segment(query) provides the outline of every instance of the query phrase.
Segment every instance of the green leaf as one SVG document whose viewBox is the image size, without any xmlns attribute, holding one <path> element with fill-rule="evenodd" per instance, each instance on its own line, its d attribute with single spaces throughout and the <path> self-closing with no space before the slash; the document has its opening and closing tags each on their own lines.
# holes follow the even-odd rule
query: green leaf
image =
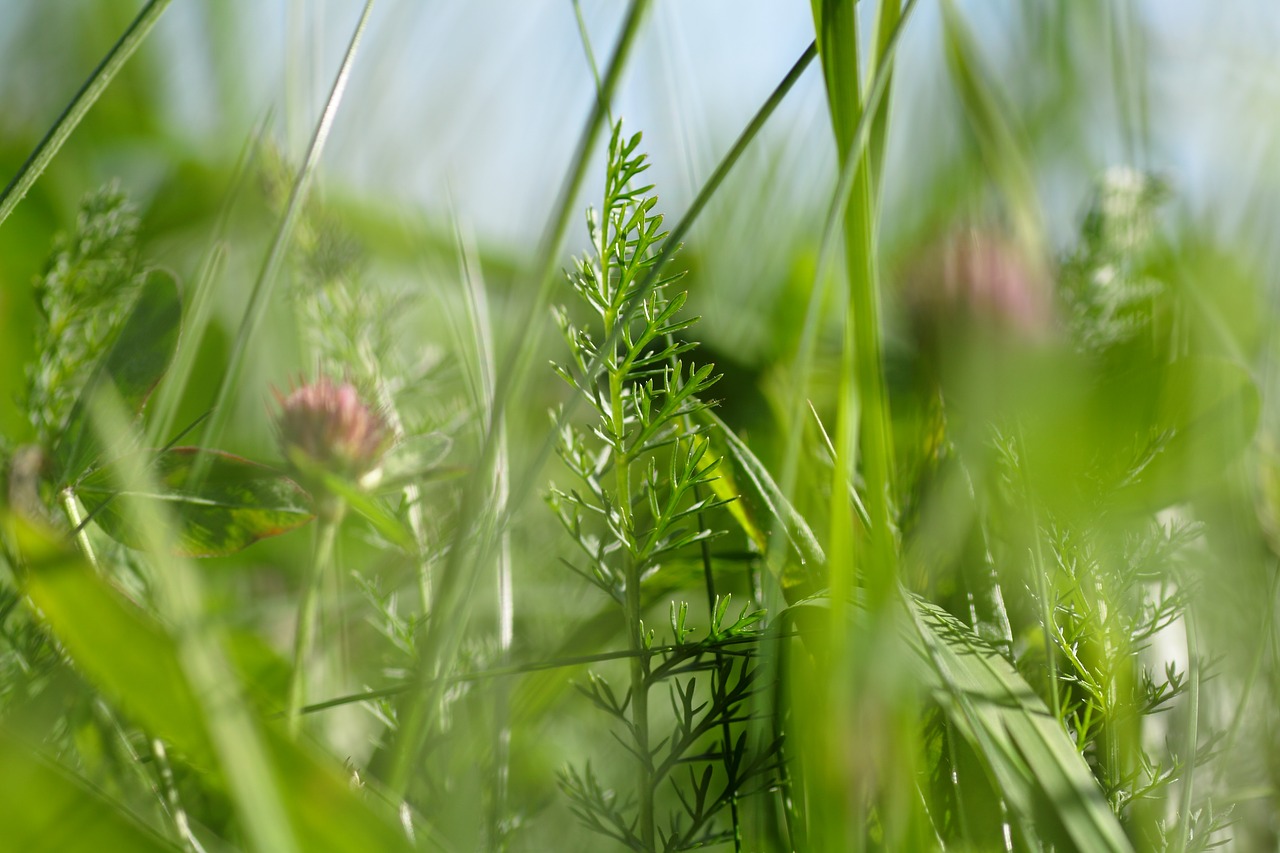
<svg viewBox="0 0 1280 853">
<path fill-rule="evenodd" d="M 134 304 L 111 348 L 105 355 L 76 402 L 55 450 L 64 483 L 74 482 L 102 454 L 88 415 L 93 395 L 107 391 L 107 385 L 113 386 L 123 406 L 132 414 L 139 414 L 147 399 L 166 371 L 177 347 L 181 323 L 181 302 L 176 281 L 172 275 L 162 270 L 151 270 L 140 287 Z"/>
<path fill-rule="evenodd" d="M 166 450 L 147 460 L 160 491 L 153 494 L 119 489 L 116 465 L 138 462 L 134 459 L 117 460 L 90 473 L 76 487 L 76 493 L 105 532 L 128 547 L 141 548 L 145 538 L 136 527 L 138 512 L 129 506 L 131 502 L 158 501 L 177 522 L 175 551 L 186 556 L 222 556 L 241 550 L 259 539 L 288 532 L 308 522 L 313 516 L 308 495 L 296 483 L 272 469 L 226 453 L 186 447 Z M 198 493 L 189 488 L 190 474 L 203 454 L 209 471 Z"/>
<path fill-rule="evenodd" d="M 785 593 L 804 588 L 810 591 L 823 583 L 825 553 L 804 517 L 797 512 L 778 486 L 767 468 L 723 420 L 709 410 L 702 410 L 694 416 L 718 428 L 713 434 L 716 439 L 723 439 L 727 454 L 752 488 L 751 499 L 761 503 L 771 518 L 778 520 L 798 559 L 799 566 L 788 562 L 779 575 L 779 581 Z M 769 549 L 764 533 L 750 518 L 738 500 L 730 506 L 730 512 L 756 544 L 767 554 Z M 711 485 L 721 499 L 729 499 L 737 496 L 722 494 L 714 480 Z"/>
<path fill-rule="evenodd" d="M 178 850 L 140 823 L 122 807 L 111 802 L 63 769 L 37 755 L 31 747 L 0 728 L 0 824 L 3 828 L 5 849 L 14 850 L 55 850 L 67 853 L 96 853 L 103 850 L 125 850 L 143 853 Z"/>
<path fill-rule="evenodd" d="M 902 595 L 908 618 L 899 621 L 899 641 L 914 654 L 907 658 L 913 678 L 922 685 L 974 750 L 1013 812 L 1030 834 L 1061 849 L 1100 851 L 1132 851 L 1131 845 L 1092 774 L 1064 728 L 1004 656 L 981 640 L 972 630 L 935 605 L 904 591 Z M 792 623 L 801 628 L 811 618 L 828 625 L 829 598 L 815 598 L 794 605 L 779 615 L 783 624 Z M 849 606 L 849 619 L 860 620 L 862 608 Z"/>
<path fill-rule="evenodd" d="M 212 696 L 202 703 L 183 668 L 176 638 L 157 620 L 125 598 L 120 591 L 75 553 L 27 528 L 21 532 L 26 560 L 25 590 L 80 672 L 151 734 L 172 743 L 179 757 L 221 785 L 236 783 L 220 777 L 207 721 L 219 711 Z M 271 784 L 276 788 L 300 850 L 353 850 L 406 851 L 412 849 L 390 815 L 377 813 L 369 802 L 352 792 L 346 776 L 335 763 L 288 739 L 280 729 L 263 724 L 261 730 L 271 765 Z M 227 689 L 243 689 L 243 675 Z M 94 849 L 136 849 L 101 845 Z"/>
</svg>

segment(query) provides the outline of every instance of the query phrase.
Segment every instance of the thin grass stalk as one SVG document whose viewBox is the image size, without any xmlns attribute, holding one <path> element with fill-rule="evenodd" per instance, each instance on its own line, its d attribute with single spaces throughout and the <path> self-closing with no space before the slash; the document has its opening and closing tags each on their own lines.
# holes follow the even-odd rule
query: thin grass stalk
<svg viewBox="0 0 1280 853">
<path fill-rule="evenodd" d="M 147 445 L 157 446 L 167 439 L 172 429 L 183 394 L 188 385 L 212 311 L 212 296 L 214 284 L 225 267 L 228 249 L 224 239 L 234 203 L 244 188 L 252 165 L 269 122 L 264 119 L 242 149 L 232 172 L 232 176 L 211 232 L 213 236 L 201 259 L 196 278 L 190 290 L 189 306 L 185 311 L 180 342 L 157 397 L 148 428 Z"/>
<path fill-rule="evenodd" d="M 271 294 L 316 173 L 318 165 L 344 94 L 356 56 L 375 1 L 367 0 L 352 35 L 323 110 L 312 135 L 305 158 L 294 180 L 285 210 L 254 284 L 214 398 L 212 413 L 204 433 L 205 446 L 216 446 L 231 419 L 231 395 L 237 387 L 249 346 L 269 307 Z M 199 485 L 207 474 L 208 461 L 197 463 L 191 474 L 191 481 Z"/>
<path fill-rule="evenodd" d="M 884 68 L 886 90 L 892 85 L 893 64 L 885 61 L 892 51 L 904 13 L 901 0 L 883 0 L 877 7 L 875 30 L 875 50 L 872 64 L 867 75 L 868 86 L 862 97 L 869 111 L 874 117 L 868 146 L 869 172 L 873 198 L 879 199 L 886 145 L 889 113 L 887 100 L 879 99 L 873 104 L 870 96 L 882 64 Z"/>
<path fill-rule="evenodd" d="M 1199 726 L 1201 678 L 1199 658 L 1200 652 L 1197 620 L 1189 603 L 1184 610 L 1182 618 L 1185 634 L 1188 660 L 1187 667 L 1187 730 L 1183 749 L 1185 757 L 1181 771 L 1182 781 L 1178 809 L 1178 835 L 1174 848 L 1175 853 L 1185 853 L 1194 825 L 1192 810 L 1194 803 L 1194 785 L 1199 743 Z"/>
<path fill-rule="evenodd" d="M 811 745 L 811 769 L 816 783 L 814 824 L 819 845 L 859 848 L 865 843 L 866 827 L 861 801 L 851 810 L 836 804 L 866 797 L 840 749 L 818 748 L 818 742 L 842 743 L 852 736 L 848 729 L 857 705 L 849 678 L 856 660 L 842 603 L 851 599 L 860 577 L 866 589 L 872 629 L 867 637 L 875 647 L 882 643 L 881 610 L 893 593 L 897 576 L 895 538 L 892 517 L 893 496 L 889 414 L 882 364 L 879 296 L 875 258 L 876 205 L 872 196 L 870 159 L 865 149 L 858 156 L 843 222 L 847 287 L 843 353 L 841 358 L 835 436 L 835 486 L 831 489 L 827 574 L 832 601 L 831 620 L 821 661 L 831 676 L 822 680 L 818 698 L 808 710 L 811 726 L 824 734 Z M 848 156 L 866 114 L 874 117 L 880 106 L 869 108 L 863 101 L 856 7 L 852 2 L 813 0 L 815 24 L 840 166 L 849 166 Z M 860 455 L 867 492 L 865 503 L 871 523 L 865 550 L 854 539 L 854 507 L 844 483 L 852 479 Z M 877 69 L 880 63 L 874 56 L 870 68 Z M 864 660 L 872 649 L 862 649 Z"/>
<path fill-rule="evenodd" d="M 893 33 L 886 45 L 868 92 L 865 110 L 846 154 L 825 220 L 812 287 L 796 355 L 791 370 L 789 386 L 794 390 L 784 434 L 798 437 L 806 403 L 805 390 L 809 387 L 820 321 L 835 252 L 838 245 L 838 235 L 862 155 L 870 143 L 873 116 L 880 114 L 877 107 L 887 93 L 893 60 L 901 36 L 918 0 L 907 0 Z M 801 441 L 790 441 L 787 446 L 778 482 L 782 494 L 789 497 L 795 490 Z M 767 558 L 770 564 L 779 566 L 786 540 L 776 523 L 770 540 L 773 549 Z"/>
<path fill-rule="evenodd" d="M 871 139 L 874 118 L 883 114 L 879 107 L 888 90 L 893 59 L 901 37 L 916 5 L 916 0 L 907 0 L 896 19 L 891 33 L 881 42 L 866 96 L 865 107 L 844 150 L 839 177 L 826 218 L 811 295 L 789 384 L 794 391 L 785 433 L 797 438 L 801 433 L 801 420 L 805 399 L 804 390 L 809 384 L 821 310 L 837 240 L 837 230 L 844 219 L 855 181 Z M 796 774 L 783 786 L 782 800 L 790 838 L 808 838 L 811 834 L 804 822 L 805 807 L 813 802 L 802 775 Z M 800 441 L 794 439 L 787 443 L 782 469 L 780 487 L 783 495 L 793 494 L 798 470 Z M 775 518 L 766 563 L 773 566 L 781 566 L 787 538 L 783 533 L 780 518 Z M 865 512 L 855 494 L 850 494 L 849 501 L 854 509 Z M 794 707 L 799 711 L 810 706 L 807 702 Z M 846 473 L 846 480 L 852 489 L 853 478 Z M 844 632 L 842 625 L 836 627 L 836 632 Z"/>
<path fill-rule="evenodd" d="M 94 570 L 101 573 L 102 568 L 88 535 L 85 522 L 85 518 L 73 489 L 67 487 L 59 494 L 63 510 L 74 531 L 74 537 L 79 550 Z"/>
<path fill-rule="evenodd" d="M 172 0 L 150 0 L 91 74 L 0 195 L 0 225 L 5 221 L 41 175 L 86 114 L 128 60 L 147 37 Z"/>
<path fill-rule="evenodd" d="M 190 853 L 205 853 L 204 849 L 192 832 L 188 816 L 182 801 L 167 754 L 163 741 L 158 738 L 151 738 L 149 742 L 151 757 L 157 768 L 163 791 L 164 801 L 184 850 Z"/>
<path fill-rule="evenodd" d="M 455 238 L 467 299 L 466 303 L 472 344 L 476 357 L 475 398 L 484 422 L 494 422 L 498 440 L 493 471 L 493 505 L 489 511 L 498 516 L 506 512 L 509 495 L 509 461 L 505 418 L 493 419 L 495 384 L 494 368 L 493 321 L 474 243 L 463 235 L 461 228 L 455 227 Z M 501 851 L 508 849 L 508 830 L 511 729 L 509 707 L 509 685 L 501 680 L 494 691 L 494 737 L 493 782 L 490 809 L 490 849 Z M 510 666 L 514 635 L 514 598 L 509 529 L 503 528 L 499 533 L 495 566 L 498 662 L 500 666 Z"/>
<path fill-rule="evenodd" d="M 326 498 L 332 503 L 318 512 L 311 560 L 309 564 L 295 629 L 293 664 L 288 687 L 286 724 L 289 735 L 294 738 L 299 734 L 301 725 L 301 710 L 304 704 L 307 684 L 306 672 L 315 638 L 323 582 L 331 572 L 336 536 L 344 510 L 340 499 Z"/>
<path fill-rule="evenodd" d="M 156 791 L 163 813 L 173 821 L 175 831 L 184 850 L 194 853 L 203 853 L 203 848 L 192 834 L 188 818 L 182 803 L 162 741 L 156 737 L 148 740 L 152 760 L 156 768 L 160 787 Z M 73 527 L 75 540 L 80 553 L 95 571 L 102 572 L 98 556 L 85 527 L 78 500 L 71 489 L 65 489 L 60 495 L 64 512 Z M 141 771 L 142 763 L 126 733 L 114 714 L 100 700 L 96 705 L 106 717 L 119 737 L 135 767 Z"/>
<path fill-rule="evenodd" d="M 425 650 L 413 677 L 425 686 L 422 694 L 412 697 L 400 730 L 388 757 L 379 759 L 375 764 L 387 763 L 385 778 L 392 793 L 402 797 L 407 789 L 412 768 L 422 747 L 440 698 L 434 677 L 440 663 L 454 658 L 466 619 L 460 615 L 468 605 L 475 582 L 474 573 L 463 573 L 463 550 L 483 563 L 491 554 L 493 535 L 507 527 L 508 513 L 477 531 L 468 526 L 468 520 L 476 517 L 492 481 L 482 472 L 491 471 L 498 448 L 496 426 L 503 416 L 514 388 L 518 387 L 532 359 L 528 357 L 540 336 L 539 324 L 525 324 L 497 374 L 491 418 L 486 428 L 475 475 L 468 480 L 459 503 L 460 526 L 441 573 L 439 596 L 456 618 L 429 621 L 424 642 Z M 555 269 L 572 209 L 613 91 L 617 86 L 630 54 L 649 0 L 632 0 L 598 95 L 592 107 L 538 254 L 538 290 L 529 314 L 533 316 L 547 307 L 555 280 Z M 460 547 L 465 536 L 478 544 L 473 550 Z M 459 574 L 465 574 L 460 589 L 455 588 Z M 514 502 L 518 504 L 523 492 L 514 491 Z"/>
</svg>

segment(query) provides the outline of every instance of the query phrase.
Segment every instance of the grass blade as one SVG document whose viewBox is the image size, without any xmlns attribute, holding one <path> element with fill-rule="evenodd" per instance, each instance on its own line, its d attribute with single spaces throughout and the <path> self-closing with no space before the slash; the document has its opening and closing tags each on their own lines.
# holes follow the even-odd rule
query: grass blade
<svg viewBox="0 0 1280 853">
<path fill-rule="evenodd" d="M 43 172 L 86 114 L 123 66 L 146 38 L 172 0 L 150 0 L 82 86 L 0 196 L 0 225 L 4 222 Z"/>
<path fill-rule="evenodd" d="M 4 845 L 13 850 L 56 850 L 68 853 L 96 853 L 103 850 L 125 850 L 147 853 L 179 850 L 140 823 L 121 806 L 111 802 L 61 768 L 35 755 L 30 746 L 0 728 L 0 825 L 4 825 Z"/>
<path fill-rule="evenodd" d="M 307 197 L 346 88 L 358 49 L 372 11 L 374 0 L 367 0 L 353 33 L 318 122 L 311 138 L 305 158 L 294 180 L 285 210 L 252 290 L 212 406 L 212 414 L 204 433 L 206 445 L 215 446 L 231 417 L 230 397 L 238 382 L 249 345 L 266 314 L 273 287 Z M 197 470 L 192 479 L 198 483 L 203 477 L 203 472 Z"/>
</svg>

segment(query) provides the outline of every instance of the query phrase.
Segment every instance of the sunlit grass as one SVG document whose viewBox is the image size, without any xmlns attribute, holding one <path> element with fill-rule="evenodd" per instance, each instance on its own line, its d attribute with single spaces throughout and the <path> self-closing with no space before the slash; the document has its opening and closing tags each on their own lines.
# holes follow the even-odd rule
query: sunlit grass
<svg viewBox="0 0 1280 853">
<path fill-rule="evenodd" d="M 669 209 L 643 131 L 616 113 L 625 90 L 652 85 L 636 65 L 654 5 L 634 0 L 604 44 L 591 44 L 590 8 L 565 17 L 595 94 L 574 116 L 577 140 L 533 245 L 497 250 L 454 214 L 442 229 L 381 200 L 325 193 L 325 144 L 346 116 L 380 11 L 371 1 L 345 23 L 346 54 L 322 74 L 291 53 L 289 114 L 237 140 L 234 166 L 185 155 L 211 175 L 184 207 L 142 185 L 77 186 L 77 212 L 50 203 L 68 152 L 117 139 L 86 120 L 166 6 L 149 2 L 16 172 L 0 203 L 0 234 L 40 213 L 58 232 L 31 287 L 8 274 L 4 286 L 37 306 L 32 348 L 4 381 L 23 392 L 0 440 L 0 794 L 0 819 L 24 849 L 491 850 L 1192 850 L 1275 846 L 1277 483 L 1269 300 L 1253 256 L 1197 222 L 1174 179 L 1153 173 L 1141 21 L 1095 4 L 1027 11 L 1022 24 L 1062 23 L 1032 75 L 1065 111 L 1089 100 L 1099 76 L 1073 38 L 1095 26 L 1106 39 L 1125 159 L 1069 172 L 1079 210 L 1066 235 L 1050 235 L 1046 183 L 1064 179 L 1051 111 L 989 51 L 989 20 L 958 3 L 812 1 L 813 40 L 739 129 L 684 211 Z M 806 211 L 768 209 L 764 164 L 779 112 L 808 77 L 825 92 L 829 130 Z M 919 118 L 903 44 L 930 31 L 956 146 L 895 131 Z M 727 253 L 741 270 L 764 253 L 790 254 L 788 280 L 751 282 L 765 306 L 707 291 Z M 275 125 L 300 123 L 302 79 L 327 92 L 296 165 L 275 141 Z M 725 346 L 725 309 L 756 317 L 771 359 Z M 812 234 L 761 226 L 761 245 L 739 243 L 727 222 L 787 216 L 821 224 Z M 928 186 L 904 213 L 895 181 Z"/>
</svg>

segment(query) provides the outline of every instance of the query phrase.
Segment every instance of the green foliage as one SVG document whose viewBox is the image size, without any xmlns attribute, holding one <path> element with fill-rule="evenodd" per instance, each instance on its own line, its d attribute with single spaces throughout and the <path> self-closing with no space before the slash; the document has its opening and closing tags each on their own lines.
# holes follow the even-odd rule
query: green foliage
<svg viewBox="0 0 1280 853">
<path fill-rule="evenodd" d="M 44 322 L 36 341 L 37 361 L 29 367 L 26 408 L 41 443 L 49 447 L 64 433 L 75 402 L 104 353 L 111 347 L 135 299 L 142 272 L 136 244 L 138 220 L 119 187 L 113 184 L 87 197 L 81 206 L 74 232 L 59 237 L 34 292 Z"/>
<path fill-rule="evenodd" d="M 675 338 L 697 320 L 678 316 L 687 295 L 666 293 L 682 276 L 654 268 L 665 236 L 650 187 L 634 185 L 648 164 L 638 150 L 640 134 L 627 139 L 616 123 L 610 143 L 604 207 L 600 220 L 588 213 L 593 255 L 577 260 L 568 280 L 595 316 L 591 327 L 577 327 L 563 307 L 555 313 L 573 360 L 555 369 L 597 416 L 589 428 L 566 425 L 556 451 L 581 488 L 552 489 L 548 501 L 580 553 L 565 565 L 617 602 L 626 625 L 631 671 L 629 688 L 620 696 L 601 675 L 592 674 L 580 690 L 625 733 L 619 737 L 636 765 L 633 795 L 623 800 L 603 787 L 590 767 L 564 770 L 560 782 L 583 823 L 635 850 L 681 850 L 742 836 L 736 809 L 725 826 L 720 814 L 776 773 L 780 741 L 752 743 L 742 724 L 760 674 L 751 649 L 736 644 L 751 637 L 764 612 L 745 610 L 727 625 L 728 597 L 714 602 L 708 636 L 701 642 L 688 641 L 688 604 L 671 602 L 673 648 L 654 650 L 654 632 L 643 621 L 640 585 L 679 555 L 717 535 L 704 518 L 726 503 L 711 488 L 718 463 L 709 454 L 704 429 L 693 426 L 692 417 L 709 406 L 702 396 L 715 382 L 712 366 L 686 367 L 682 358 L 695 344 Z M 671 699 L 671 732 L 654 729 L 649 693 L 665 683 Z M 655 800 L 669 781 L 678 802 L 668 821 L 662 821 Z M 715 571 L 704 548 L 705 571 Z M 657 284 L 642 291 L 651 275 Z"/>
<path fill-rule="evenodd" d="M 148 517 L 132 504 L 150 501 L 173 512 L 177 523 L 174 550 L 186 556 L 205 557 L 231 554 L 266 536 L 279 535 L 309 522 L 313 516 L 308 496 L 298 486 L 274 470 L 225 453 L 181 447 L 120 463 L 146 465 L 161 491 L 157 494 L 137 493 L 122 484 L 115 463 L 99 467 L 77 484 L 76 493 L 92 514 L 95 522 L 116 540 L 135 548 L 145 547 L 146 537 L 137 527 L 137 519 Z M 201 453 L 211 457 L 202 483 L 194 484 L 191 477 Z"/>
<path fill-rule="evenodd" d="M 16 17 L 9 81 L 16 119 L 0 131 L 0 156 L 16 175 L 0 198 L 0 319 L 22 431 L 0 438 L 0 843 L 25 849 L 350 850 L 1145 850 L 1274 849 L 1280 722 L 1275 610 L 1277 533 L 1274 306 L 1240 234 L 1274 218 L 1270 201 L 1232 199 L 1229 212 L 1129 164 L 1097 174 L 1096 141 L 1122 137 L 1128 162 L 1150 169 L 1165 154 L 1144 102 L 1143 23 L 1122 5 L 1055 0 L 1018 13 L 1026 38 L 1006 56 L 987 50 L 989 24 L 944 1 L 941 42 L 893 65 L 918 2 L 811 2 L 814 36 L 674 223 L 661 216 L 641 142 L 612 121 L 621 80 L 644 91 L 655 79 L 628 66 L 650 2 L 630 2 L 548 221 L 536 251 L 474 239 L 463 216 L 443 229 L 343 186 L 312 193 L 341 100 L 361 90 L 357 48 L 371 16 L 366 2 L 299 165 L 288 166 L 267 122 L 252 133 L 234 169 L 222 160 L 246 98 L 230 11 L 209 8 L 211 50 L 173 52 L 131 83 L 181 79 L 188 52 L 219 69 L 219 132 L 196 150 L 154 108 L 150 84 L 101 95 L 168 4 L 151 0 L 70 100 L 39 72 L 124 23 L 119 10 L 72 18 L 44 5 Z M 760 130 L 806 84 L 826 89 L 838 176 Z M 584 175 L 604 155 L 600 209 L 587 211 L 589 250 L 566 271 L 574 301 L 543 322 Z M 273 444 L 269 392 L 300 370 L 333 380 Z M 1038 190 L 1084 211 L 1073 245 L 1051 259 Z M 319 83 L 290 48 L 285 118 L 291 133 Z M 951 77 L 915 133 L 926 63 Z M 718 315 L 699 360 L 691 301 Z M 94 192 L 63 222 L 86 180 L 119 171 L 126 179 Z M 563 335 L 553 371 L 539 371 L 543 329 Z M 526 504 L 547 478 L 554 525 Z M 1118 128 L 1098 105 L 1113 82 Z M 299 3 L 296 37 L 320 18 Z"/>
</svg>

